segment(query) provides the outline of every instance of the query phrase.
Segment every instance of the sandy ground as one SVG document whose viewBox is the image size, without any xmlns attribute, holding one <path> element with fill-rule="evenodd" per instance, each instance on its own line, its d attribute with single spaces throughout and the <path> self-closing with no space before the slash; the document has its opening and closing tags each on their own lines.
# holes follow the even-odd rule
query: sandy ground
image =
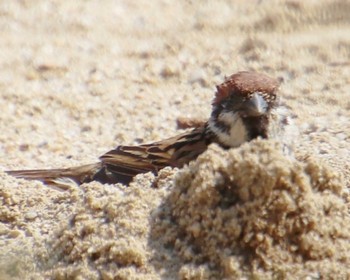
<svg viewBox="0 0 350 280">
<path fill-rule="evenodd" d="M 224 151 L 214 145 L 197 160 L 181 170 L 164 169 L 156 179 L 152 174 L 138 175 L 130 186 L 92 183 L 62 191 L 45 186 L 39 182 L 18 180 L 0 172 L 0 279 L 350 279 L 350 217 L 349 213 L 350 163 L 350 3 L 346 1 L 260 1 L 201 1 L 200 6 L 193 1 L 110 1 L 84 0 L 69 1 L 19 0 L 0 2 L 0 107 L 0 169 L 64 167 L 94 162 L 99 155 L 120 144 L 135 144 L 157 140 L 177 134 L 176 119 L 181 116 L 207 119 L 216 84 L 222 82 L 225 76 L 240 70 L 254 70 L 285 79 L 280 93 L 297 116 L 297 124 L 301 133 L 297 140 L 296 159 L 289 160 L 281 153 L 277 144 L 270 141 L 255 141 L 233 150 Z"/>
</svg>

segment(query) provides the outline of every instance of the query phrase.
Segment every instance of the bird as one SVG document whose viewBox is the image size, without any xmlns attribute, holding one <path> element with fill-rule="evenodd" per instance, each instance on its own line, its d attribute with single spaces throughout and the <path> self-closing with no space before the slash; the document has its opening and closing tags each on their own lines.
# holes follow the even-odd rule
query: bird
<svg viewBox="0 0 350 280">
<path fill-rule="evenodd" d="M 210 144 L 215 143 L 225 149 L 235 148 L 256 138 L 269 139 L 281 139 L 286 127 L 290 121 L 287 108 L 279 102 L 280 81 L 265 74 L 253 71 L 240 71 L 229 76 L 220 84 L 216 86 L 216 90 L 212 105 L 212 110 L 208 120 L 188 125 L 191 129 L 176 136 L 148 144 L 143 144 L 131 146 L 121 145 L 99 157 L 99 162 L 75 167 L 53 169 L 21 170 L 4 171 L 9 175 L 30 180 L 38 180 L 46 184 L 59 186 L 71 183 L 80 184 L 96 181 L 106 184 L 120 183 L 128 185 L 137 174 L 151 172 L 157 175 L 158 171 L 168 166 L 180 168 L 194 160 L 207 149 Z"/>
</svg>

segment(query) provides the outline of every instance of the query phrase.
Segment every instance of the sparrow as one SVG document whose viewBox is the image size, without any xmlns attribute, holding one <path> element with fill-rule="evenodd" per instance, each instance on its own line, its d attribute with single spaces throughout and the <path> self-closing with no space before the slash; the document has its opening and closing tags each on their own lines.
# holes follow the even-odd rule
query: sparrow
<svg viewBox="0 0 350 280">
<path fill-rule="evenodd" d="M 216 93 L 212 105 L 212 111 L 208 121 L 190 123 L 188 127 L 192 126 L 192 129 L 176 136 L 149 144 L 143 144 L 135 146 L 118 146 L 114 149 L 102 155 L 97 163 L 62 169 L 26 170 L 4 171 L 15 177 L 41 181 L 50 185 L 64 185 L 72 181 L 78 185 L 94 181 L 111 184 L 118 183 L 129 184 L 135 175 L 150 172 L 157 174 L 159 170 L 167 166 L 180 168 L 194 160 L 207 149 L 211 143 L 215 143 L 226 149 L 237 147 L 244 143 L 257 138 L 270 139 L 278 139 L 283 133 L 284 128 L 289 122 L 288 117 L 279 101 L 278 93 L 280 82 L 264 74 L 250 71 L 242 71 L 227 77 L 224 82 L 216 86 Z"/>
</svg>

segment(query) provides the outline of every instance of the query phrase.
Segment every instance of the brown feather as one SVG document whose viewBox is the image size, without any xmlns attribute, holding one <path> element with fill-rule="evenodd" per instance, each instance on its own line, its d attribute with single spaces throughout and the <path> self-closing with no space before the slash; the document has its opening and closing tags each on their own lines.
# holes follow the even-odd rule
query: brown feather
<svg viewBox="0 0 350 280">
<path fill-rule="evenodd" d="M 196 118 L 180 117 L 176 119 L 177 124 L 177 128 L 180 129 L 195 128 L 203 126 L 205 123 L 205 121 L 201 119 Z"/>
<path fill-rule="evenodd" d="M 181 167 L 185 164 L 194 159 L 207 148 L 208 142 L 205 135 L 205 126 L 203 126 L 173 137 L 150 144 L 145 144 L 137 146 L 119 146 L 115 149 L 108 152 L 100 157 L 102 163 L 110 172 L 127 176 L 131 178 L 137 174 L 149 172 L 157 173 L 161 169 L 167 166 L 176 167 Z"/>
<path fill-rule="evenodd" d="M 6 173 L 12 176 L 19 178 L 23 178 L 31 180 L 38 180 L 44 182 L 42 183 L 58 185 L 60 179 L 66 178 L 70 179 L 76 183 L 80 184 L 86 182 L 91 181 L 95 174 L 101 167 L 101 163 L 97 163 L 95 164 L 91 164 L 75 167 L 63 169 L 49 169 L 27 170 L 20 170 L 6 171 Z"/>
<path fill-rule="evenodd" d="M 254 72 L 243 71 L 234 74 L 228 77 L 225 82 L 217 86 L 217 90 L 216 95 L 213 101 L 213 105 L 217 105 L 221 103 L 221 101 L 226 99 L 229 95 L 233 94 L 237 95 L 243 95 L 248 97 L 255 92 L 260 92 L 266 99 L 268 103 L 273 102 L 276 98 L 275 92 L 279 86 L 279 81 L 275 79 L 260 73 Z"/>
<path fill-rule="evenodd" d="M 47 184 L 54 185 L 64 185 L 70 180 L 78 184 L 89 182 L 95 180 L 104 183 L 129 183 L 135 175 L 142 173 L 151 172 L 156 174 L 161 169 L 167 166 L 176 167 L 180 167 L 194 159 L 207 148 L 207 146 L 210 141 L 204 132 L 207 127 L 203 126 L 168 139 L 153 143 L 136 146 L 119 146 L 112 150 L 101 156 L 99 163 L 63 169 L 22 170 L 6 171 L 11 176 L 33 180 L 39 180 Z"/>
</svg>

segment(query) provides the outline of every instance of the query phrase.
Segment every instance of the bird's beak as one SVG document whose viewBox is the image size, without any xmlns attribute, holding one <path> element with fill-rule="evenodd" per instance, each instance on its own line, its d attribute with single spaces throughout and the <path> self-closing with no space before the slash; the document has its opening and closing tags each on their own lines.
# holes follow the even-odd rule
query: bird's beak
<svg viewBox="0 0 350 280">
<path fill-rule="evenodd" d="M 242 105 L 242 109 L 245 116 L 251 117 L 255 117 L 260 116 L 266 113 L 267 111 L 268 105 L 267 103 L 262 96 L 257 93 L 254 93 L 249 100 L 245 101 Z"/>
</svg>

